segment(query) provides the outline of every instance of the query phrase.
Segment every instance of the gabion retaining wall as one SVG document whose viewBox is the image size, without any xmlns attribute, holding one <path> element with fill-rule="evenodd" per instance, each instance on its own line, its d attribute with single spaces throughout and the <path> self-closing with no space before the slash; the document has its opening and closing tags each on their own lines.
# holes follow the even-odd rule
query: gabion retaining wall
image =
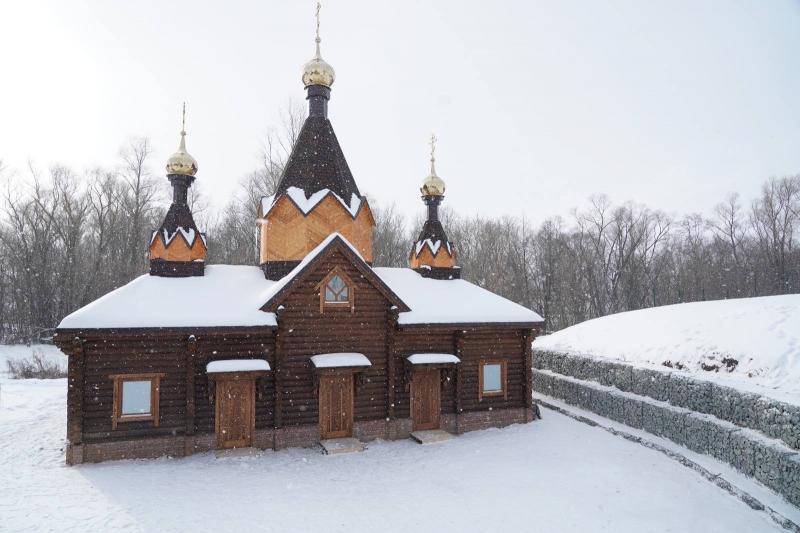
<svg viewBox="0 0 800 533">
<path fill-rule="evenodd" d="M 800 450 L 800 407 L 725 386 L 680 375 L 678 371 L 643 369 L 629 365 L 554 352 L 534 350 L 534 367 L 583 380 L 592 381 L 628 392 L 662 401 L 697 412 L 709 414 L 738 426 L 753 429 L 769 437 L 781 440 L 792 448 Z"/>
<path fill-rule="evenodd" d="M 635 428 L 666 438 L 699 453 L 704 453 L 730 464 L 738 470 L 757 479 L 785 497 L 793 504 L 800 506 L 800 454 L 775 438 L 769 438 L 760 432 L 761 427 L 770 427 L 782 436 L 793 436 L 798 426 L 788 429 L 783 426 L 791 424 L 791 416 L 798 413 L 783 408 L 779 412 L 788 413 L 789 420 L 777 422 L 772 400 L 665 372 L 634 368 L 627 365 L 547 352 L 538 352 L 535 357 L 534 390 Z"/>
</svg>

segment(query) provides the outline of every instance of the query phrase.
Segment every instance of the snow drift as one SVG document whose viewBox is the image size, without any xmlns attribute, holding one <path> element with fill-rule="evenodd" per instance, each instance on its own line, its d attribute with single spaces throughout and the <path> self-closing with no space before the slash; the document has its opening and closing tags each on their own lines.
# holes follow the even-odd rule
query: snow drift
<svg viewBox="0 0 800 533">
<path fill-rule="evenodd" d="M 616 314 L 587 321 L 538 339 L 534 343 L 534 350 L 548 350 L 623 361 L 642 366 L 672 367 L 690 373 L 696 378 L 721 381 L 731 386 L 757 391 L 793 403 L 800 403 L 800 294 L 678 304 Z"/>
</svg>

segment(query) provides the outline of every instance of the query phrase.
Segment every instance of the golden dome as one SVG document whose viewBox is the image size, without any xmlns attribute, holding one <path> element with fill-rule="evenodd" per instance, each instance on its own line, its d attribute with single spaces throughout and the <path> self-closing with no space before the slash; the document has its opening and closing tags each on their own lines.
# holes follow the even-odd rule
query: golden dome
<svg viewBox="0 0 800 533">
<path fill-rule="evenodd" d="M 435 147 L 436 137 L 432 135 L 430 144 L 431 146 L 431 168 L 429 176 L 423 181 L 420 191 L 423 196 L 443 196 L 445 192 L 445 182 L 436 174 L 435 165 Z"/>
<path fill-rule="evenodd" d="M 304 65 L 302 79 L 305 87 L 313 85 L 321 85 L 330 88 L 335 80 L 335 72 L 332 66 L 322 59 L 319 44 L 321 39 L 317 38 L 317 45 L 315 57 Z"/>
<path fill-rule="evenodd" d="M 335 72 L 332 66 L 322 59 L 320 49 L 320 16 L 321 4 L 317 1 L 316 12 L 316 52 L 315 57 L 304 65 L 302 78 L 305 88 L 316 84 L 330 88 L 335 80 Z"/>
<path fill-rule="evenodd" d="M 443 196 L 445 192 L 445 185 L 444 181 L 433 173 L 423 181 L 420 191 L 423 196 Z"/>
<path fill-rule="evenodd" d="M 185 105 L 184 103 L 183 114 L 183 124 L 181 132 L 181 140 L 178 150 L 167 159 L 166 170 L 168 175 L 180 175 L 193 176 L 197 173 L 198 167 L 197 161 L 186 151 L 185 140 L 186 133 L 185 128 Z"/>
<path fill-rule="evenodd" d="M 181 141 L 178 151 L 168 158 L 166 169 L 168 175 L 173 174 L 192 176 L 196 174 L 198 167 L 196 160 L 191 155 L 186 152 L 185 141 L 186 131 L 181 131 Z"/>
</svg>

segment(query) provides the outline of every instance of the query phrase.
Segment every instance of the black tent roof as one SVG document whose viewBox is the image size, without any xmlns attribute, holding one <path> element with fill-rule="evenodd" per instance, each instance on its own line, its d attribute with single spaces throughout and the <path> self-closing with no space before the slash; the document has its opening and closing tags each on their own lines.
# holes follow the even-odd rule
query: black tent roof
<svg viewBox="0 0 800 533">
<path fill-rule="evenodd" d="M 307 196 L 323 189 L 328 189 L 336 194 L 344 201 L 349 203 L 353 194 L 361 197 L 329 119 L 317 116 L 309 116 L 303 125 L 275 193 L 275 199 L 287 192 L 289 187 L 296 187 L 304 190 Z"/>
<path fill-rule="evenodd" d="M 441 241 L 444 243 L 449 241 L 448 240 L 446 233 L 440 221 L 438 220 L 427 220 L 424 224 L 422 229 L 417 239 L 417 242 L 421 242 L 429 238 L 432 242 Z"/>
</svg>

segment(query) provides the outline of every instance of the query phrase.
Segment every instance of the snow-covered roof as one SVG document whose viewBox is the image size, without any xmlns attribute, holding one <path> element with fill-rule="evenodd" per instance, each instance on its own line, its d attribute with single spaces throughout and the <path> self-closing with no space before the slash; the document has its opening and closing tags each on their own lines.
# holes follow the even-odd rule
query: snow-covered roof
<svg viewBox="0 0 800 533">
<path fill-rule="evenodd" d="M 317 368 L 355 367 L 356 366 L 371 366 L 371 363 L 367 357 L 360 353 L 329 353 L 311 356 L 312 364 Z"/>
<path fill-rule="evenodd" d="M 352 217 L 356 217 L 361 206 L 362 199 L 354 193 L 352 193 L 349 203 L 332 191 L 326 188 L 324 188 L 307 196 L 305 190 L 293 186 L 286 189 L 286 194 L 298 207 L 306 216 L 309 213 L 321 202 L 329 195 L 336 199 L 350 214 Z M 262 216 L 266 215 L 280 196 L 264 196 L 261 200 L 261 208 Z"/>
<path fill-rule="evenodd" d="M 250 371 L 270 371 L 270 364 L 265 359 L 231 359 L 229 360 L 219 360 L 208 363 L 206 369 L 208 373 L 243 372 Z"/>
<path fill-rule="evenodd" d="M 462 279 L 444 280 L 425 278 L 410 268 L 374 268 L 375 273 L 410 307 L 410 311 L 400 313 L 398 322 L 402 325 L 427 324 L 511 323 L 529 324 L 541 322 L 542 318 L 535 312 Z"/>
<path fill-rule="evenodd" d="M 58 327 L 71 329 L 96 328 L 196 327 L 253 326 L 276 326 L 275 314 L 261 311 L 261 307 L 271 294 L 274 281 L 266 280 L 260 268 L 253 266 L 214 265 L 205 267 L 205 276 L 174 278 L 144 275 L 98 299 L 64 318 Z"/>
<path fill-rule="evenodd" d="M 324 240 L 289 273 L 278 281 L 266 280 L 260 268 L 253 266 L 206 265 L 204 276 L 173 278 L 143 275 L 67 316 L 59 325 L 60 329 L 118 328 L 219 327 L 234 326 L 277 326 L 275 313 L 261 311 L 262 307 L 295 279 L 337 237 L 360 258 L 358 251 L 340 234 L 334 232 Z M 529 324 L 543 321 L 538 314 L 464 280 L 438 280 L 424 277 L 409 268 L 374 268 L 374 272 L 390 291 L 411 310 L 399 313 L 399 325 L 429 324 L 461 324 L 480 323 Z"/>
<path fill-rule="evenodd" d="M 452 354 L 436 353 L 420 353 L 416 354 L 412 354 L 406 358 L 411 364 L 419 365 L 430 364 L 441 364 L 460 363 L 460 359 L 456 356 Z"/>
</svg>

